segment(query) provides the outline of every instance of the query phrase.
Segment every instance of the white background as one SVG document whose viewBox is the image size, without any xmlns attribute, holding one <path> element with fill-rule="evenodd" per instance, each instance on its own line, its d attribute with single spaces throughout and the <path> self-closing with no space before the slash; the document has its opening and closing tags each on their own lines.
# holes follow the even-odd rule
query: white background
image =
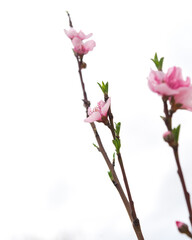
<svg viewBox="0 0 192 240">
<path fill-rule="evenodd" d="M 175 221 L 179 220 L 189 224 L 188 215 L 180 182 L 176 172 L 176 165 L 170 148 L 162 139 L 162 134 L 167 130 L 159 116 L 163 114 L 162 99 L 147 88 L 147 77 L 151 68 L 156 69 L 150 58 L 157 52 L 160 57 L 165 56 L 164 71 L 173 66 L 180 66 L 183 70 L 183 77 L 192 76 L 192 0 L 166 0 L 108 1 L 75 0 L 53 1 L 46 0 L 20 1 L 2 0 L 0 4 L 0 169 L 0 240 L 117 240 L 136 239 L 126 212 L 119 196 L 109 179 L 106 165 L 100 154 L 92 145 L 95 140 L 89 124 L 84 123 L 85 111 L 82 105 L 82 93 L 77 68 L 77 64 L 72 52 L 72 44 L 62 30 L 69 28 L 66 10 L 70 12 L 74 26 L 78 31 L 82 30 L 87 34 L 91 32 L 97 46 L 84 58 L 88 66 L 83 72 L 88 95 L 93 107 L 102 99 L 102 93 L 96 83 L 109 81 L 109 94 L 112 98 L 112 108 L 115 122 L 121 121 L 122 154 L 136 209 L 146 240 L 155 240 L 170 239 L 179 240 L 187 238 L 177 232 Z M 192 177 L 191 170 L 192 113 L 187 111 L 179 111 L 174 118 L 173 125 L 176 126 L 181 123 L 180 146 L 181 161 L 188 189 L 192 193 Z M 101 124 L 97 126 L 110 157 L 114 152 L 109 131 Z"/>
</svg>

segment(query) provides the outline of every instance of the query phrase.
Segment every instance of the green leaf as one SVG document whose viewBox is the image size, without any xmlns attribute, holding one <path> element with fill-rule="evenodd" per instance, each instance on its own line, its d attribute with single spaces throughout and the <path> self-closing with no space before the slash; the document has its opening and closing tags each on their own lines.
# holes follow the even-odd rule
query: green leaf
<svg viewBox="0 0 192 240">
<path fill-rule="evenodd" d="M 113 153 L 113 161 L 112 164 L 113 162 L 113 167 L 115 167 L 115 153 Z"/>
<path fill-rule="evenodd" d="M 113 143 L 116 149 L 117 154 L 118 154 L 121 146 L 121 143 L 119 138 L 115 138 L 113 141 Z"/>
<path fill-rule="evenodd" d="M 97 83 L 101 89 L 104 94 L 108 94 L 108 82 L 105 84 L 102 80 L 102 84 L 98 83 Z"/>
<path fill-rule="evenodd" d="M 172 132 L 173 133 L 175 142 L 178 143 L 179 138 L 180 128 L 181 125 L 178 125 L 178 127 L 173 129 Z"/>
<path fill-rule="evenodd" d="M 103 92 L 103 90 L 101 84 L 97 82 L 97 83 Z"/>
<path fill-rule="evenodd" d="M 154 63 L 159 71 L 163 71 L 162 70 L 163 65 L 164 57 L 163 57 L 159 60 L 156 52 L 154 58 L 155 59 L 151 59 Z"/>
<path fill-rule="evenodd" d="M 109 171 L 108 174 L 112 182 L 113 180 L 114 182 L 114 179 L 111 171 Z"/>
<path fill-rule="evenodd" d="M 164 58 L 165 57 L 162 57 L 159 62 L 159 70 L 162 71 L 163 64 Z"/>
<path fill-rule="evenodd" d="M 163 121 L 165 121 L 167 119 L 163 116 L 160 116 Z"/>
<path fill-rule="evenodd" d="M 108 95 L 108 81 L 105 86 L 105 90 Z"/>
<path fill-rule="evenodd" d="M 115 132 L 117 137 L 119 137 L 120 130 L 121 126 L 121 122 L 117 122 L 119 123 L 115 123 Z"/>
<path fill-rule="evenodd" d="M 100 148 L 96 145 L 93 143 L 93 145 L 96 149 L 97 147 L 97 149 L 100 153 Z"/>
</svg>

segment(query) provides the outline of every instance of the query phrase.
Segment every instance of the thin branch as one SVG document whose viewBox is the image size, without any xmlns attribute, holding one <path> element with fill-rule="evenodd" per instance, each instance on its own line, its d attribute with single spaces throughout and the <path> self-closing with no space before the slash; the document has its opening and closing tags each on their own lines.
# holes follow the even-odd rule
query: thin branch
<svg viewBox="0 0 192 240">
<path fill-rule="evenodd" d="M 91 123 L 91 126 L 95 134 L 96 139 L 99 146 L 101 152 L 111 172 L 114 179 L 114 185 L 119 193 L 122 200 L 129 216 L 129 217 L 133 224 L 133 227 L 137 236 L 138 240 L 144 240 L 144 239 L 139 222 L 139 220 L 133 218 L 132 209 L 129 202 L 128 201 L 126 196 L 125 195 L 118 178 L 114 169 L 113 165 L 109 159 L 105 150 L 102 143 L 98 133 L 96 127 L 94 123 Z"/>
<path fill-rule="evenodd" d="M 65 12 L 67 13 L 69 20 L 69 25 L 72 29 L 73 27 L 73 26 L 70 15 L 68 11 Z"/>
<path fill-rule="evenodd" d="M 192 227 L 192 209 L 190 199 L 190 195 L 188 191 L 187 190 L 185 181 L 179 158 L 178 149 L 178 143 L 171 146 L 173 150 L 174 155 L 176 163 L 178 169 L 177 172 L 179 176 L 181 183 L 185 198 L 188 210 L 190 223 Z M 164 106 L 164 110 L 165 116 L 164 121 L 166 125 L 168 130 L 172 132 L 172 117 L 174 112 L 173 112 L 170 110 L 168 110 L 168 106 L 167 104 L 168 98 L 166 97 L 164 97 L 162 98 Z"/>
<path fill-rule="evenodd" d="M 123 177 L 124 182 L 127 193 L 128 198 L 130 203 L 132 217 L 133 219 L 133 224 L 138 225 L 140 224 L 139 221 L 138 217 L 137 217 L 135 209 L 134 204 L 131 193 L 127 178 L 123 162 L 122 157 L 120 151 L 117 155 L 119 164 L 120 166 Z M 109 127 L 111 131 L 114 140 L 116 137 L 115 131 L 114 127 L 113 116 L 110 106 L 109 110 L 109 114 L 108 112 L 110 124 Z M 108 98 L 109 98 L 107 93 L 106 95 L 104 97 L 106 102 Z"/>
<path fill-rule="evenodd" d="M 79 57 L 77 54 L 76 57 L 78 64 L 78 70 L 80 78 L 82 88 L 83 92 L 84 100 L 83 98 L 85 109 L 86 107 L 86 115 L 88 118 L 88 109 L 90 105 L 90 102 L 87 97 L 87 93 L 86 92 L 84 83 L 82 75 L 82 71 L 83 57 Z"/>
<path fill-rule="evenodd" d="M 182 186 L 186 202 L 189 214 L 189 219 L 192 227 L 192 209 L 190 199 L 190 195 L 188 191 L 187 190 L 183 174 L 182 169 L 180 163 L 178 151 L 178 146 L 174 147 L 173 146 L 173 150 L 177 166 L 178 169 L 177 172 L 179 176 Z"/>
</svg>

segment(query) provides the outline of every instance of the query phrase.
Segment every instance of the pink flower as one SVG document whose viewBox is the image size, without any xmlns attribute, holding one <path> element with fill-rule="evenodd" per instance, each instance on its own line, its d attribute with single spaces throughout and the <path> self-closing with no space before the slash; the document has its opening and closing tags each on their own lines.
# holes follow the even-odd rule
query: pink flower
<svg viewBox="0 0 192 240">
<path fill-rule="evenodd" d="M 97 107 L 95 107 L 92 111 L 90 107 L 88 110 L 89 117 L 84 120 L 86 122 L 92 123 L 92 122 L 96 121 L 100 122 L 104 122 L 107 118 L 107 114 L 111 103 L 111 98 L 107 98 L 109 99 L 105 102 L 101 100 L 102 101 L 98 102 Z"/>
<path fill-rule="evenodd" d="M 180 94 L 175 95 L 174 98 L 176 103 L 179 103 L 183 105 L 179 108 L 186 109 L 192 111 L 192 86 L 191 86 L 187 88 L 182 88 L 179 93 Z"/>
<path fill-rule="evenodd" d="M 74 50 L 77 54 L 82 55 L 86 54 L 90 51 L 93 50 L 93 49 L 96 45 L 95 41 L 91 40 L 88 41 L 84 43 L 83 44 L 82 40 L 77 37 L 75 37 L 72 39 L 73 47 L 74 45 Z"/>
<path fill-rule="evenodd" d="M 169 68 L 167 73 L 166 74 L 160 71 L 153 71 L 152 69 L 148 78 L 148 83 L 149 87 L 152 91 L 157 93 L 162 96 L 173 96 L 180 93 L 181 90 L 190 86 L 190 79 L 188 76 L 186 81 L 184 81 L 182 77 L 182 73 L 181 68 L 177 67 L 171 67 L 173 68 Z"/>
<path fill-rule="evenodd" d="M 76 37 L 82 40 L 86 39 L 92 36 L 92 33 L 91 33 L 87 35 L 85 35 L 81 30 L 78 34 L 77 31 L 75 29 L 71 28 L 68 30 L 66 30 L 64 29 L 65 34 L 72 40 L 75 36 Z"/>
</svg>

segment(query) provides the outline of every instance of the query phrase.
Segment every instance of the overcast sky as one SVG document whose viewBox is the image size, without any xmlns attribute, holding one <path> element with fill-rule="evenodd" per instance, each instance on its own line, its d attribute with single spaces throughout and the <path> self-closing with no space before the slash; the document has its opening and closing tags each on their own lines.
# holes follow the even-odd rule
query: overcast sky
<svg viewBox="0 0 192 240">
<path fill-rule="evenodd" d="M 72 52 L 72 45 L 63 30 L 69 28 L 66 10 L 70 12 L 74 26 L 78 31 L 83 30 L 86 34 L 93 33 L 92 39 L 96 41 L 96 48 L 85 57 L 87 69 L 83 71 L 88 97 L 94 107 L 103 96 L 96 82 L 109 81 L 109 94 L 112 100 L 112 110 L 115 122 L 121 121 L 122 154 L 136 209 L 146 240 L 157 240 L 168 239 L 181 240 L 187 238 L 177 232 L 175 221 L 179 220 L 189 224 L 187 211 L 172 152 L 161 138 L 166 129 L 160 117 L 163 113 L 162 99 L 147 88 L 147 77 L 151 68 L 155 69 L 151 59 L 156 51 L 160 57 L 165 56 L 164 71 L 173 66 L 180 66 L 183 70 L 183 77 L 192 76 L 192 0 L 144 0 L 121 0 L 117 1 L 107 0 L 73 0 L 53 1 L 45 0 L 21 1 L 5 0 L 0 2 L 0 183 L 0 239 L 7 240 L 130 240 L 136 239 L 126 212 L 118 194 L 107 174 L 108 169 L 101 155 L 93 146 L 95 139 L 88 123 L 84 123 L 85 113 L 82 102 L 83 97 L 78 74 L 76 60 Z M 181 123 L 180 148 L 181 161 L 188 189 L 192 194 L 192 162 L 191 133 L 192 112 L 180 111 L 174 117 L 173 125 L 176 126 Z M 114 152 L 109 131 L 102 124 L 98 124 L 99 131 L 110 157 Z"/>
</svg>

